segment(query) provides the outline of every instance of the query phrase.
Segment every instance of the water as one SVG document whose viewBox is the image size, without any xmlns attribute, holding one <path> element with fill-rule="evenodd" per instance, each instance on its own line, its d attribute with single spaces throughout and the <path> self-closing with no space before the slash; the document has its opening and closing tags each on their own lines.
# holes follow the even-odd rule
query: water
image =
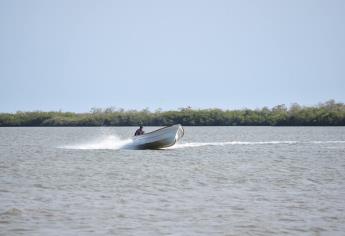
<svg viewBox="0 0 345 236">
<path fill-rule="evenodd" d="M 185 136 L 180 145 L 164 150 L 146 151 L 122 150 L 129 136 L 136 130 L 132 127 L 115 128 L 0 128 L 0 235 L 345 235 L 345 127 L 185 127 Z"/>
</svg>

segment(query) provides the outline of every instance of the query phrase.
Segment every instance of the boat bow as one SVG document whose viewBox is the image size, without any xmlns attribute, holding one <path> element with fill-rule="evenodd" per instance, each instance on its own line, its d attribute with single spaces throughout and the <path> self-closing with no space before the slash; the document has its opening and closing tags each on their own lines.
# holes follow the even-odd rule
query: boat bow
<svg viewBox="0 0 345 236">
<path fill-rule="evenodd" d="M 129 148 L 134 149 L 159 149 L 168 147 L 172 146 L 181 139 L 184 135 L 184 131 L 183 127 L 179 124 L 178 124 L 159 129 L 152 132 L 147 133 L 143 135 L 135 136 L 132 138 L 132 142 L 129 147 Z"/>
</svg>

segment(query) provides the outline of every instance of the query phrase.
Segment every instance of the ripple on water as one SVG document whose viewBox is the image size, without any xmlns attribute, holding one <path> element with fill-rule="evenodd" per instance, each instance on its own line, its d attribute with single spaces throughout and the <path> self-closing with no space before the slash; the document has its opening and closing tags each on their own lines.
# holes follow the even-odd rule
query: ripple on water
<svg viewBox="0 0 345 236">
<path fill-rule="evenodd" d="M 23 212 L 20 209 L 16 208 L 11 208 L 7 210 L 1 213 L 0 212 L 0 216 L 4 216 L 4 217 L 8 216 L 9 217 L 14 216 L 18 216 L 22 215 Z"/>
<path fill-rule="evenodd" d="M 287 128 L 249 127 L 187 127 L 182 144 L 168 150 L 150 151 L 137 151 L 123 150 L 113 143 L 119 141 L 113 136 L 116 132 L 122 137 L 128 137 L 128 132 L 131 128 L 45 128 L 11 129 L 1 130 L 0 161 L 0 234 L 7 235 L 147 235 L 302 235 L 342 235 L 345 230 L 345 174 L 345 142 L 345 128 L 291 127 Z"/>
</svg>

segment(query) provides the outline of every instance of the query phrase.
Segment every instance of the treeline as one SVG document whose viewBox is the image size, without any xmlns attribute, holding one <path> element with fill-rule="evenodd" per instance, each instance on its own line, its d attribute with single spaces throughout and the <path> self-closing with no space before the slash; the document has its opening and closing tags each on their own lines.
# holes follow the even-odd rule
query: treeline
<svg viewBox="0 0 345 236">
<path fill-rule="evenodd" d="M 316 106 L 303 106 L 296 104 L 290 106 L 280 105 L 270 108 L 265 107 L 261 109 L 222 110 L 220 109 L 200 109 L 184 108 L 174 111 L 163 111 L 159 110 L 152 112 L 146 109 L 140 111 L 134 110 L 127 110 L 111 108 L 102 109 L 93 107 L 89 113 L 55 112 L 44 112 L 40 111 L 30 112 L 0 113 L 0 126 L 4 127 L 19 126 L 136 126 L 140 125 L 149 126 L 164 126 L 179 123 L 186 126 L 345 126 L 345 104 L 331 100 Z"/>
</svg>

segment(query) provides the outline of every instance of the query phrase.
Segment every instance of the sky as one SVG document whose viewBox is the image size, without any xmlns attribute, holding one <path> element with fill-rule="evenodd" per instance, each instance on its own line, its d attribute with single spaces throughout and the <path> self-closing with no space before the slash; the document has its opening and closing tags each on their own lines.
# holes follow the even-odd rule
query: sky
<svg viewBox="0 0 345 236">
<path fill-rule="evenodd" d="M 314 105 L 330 99 L 345 103 L 345 0 L 166 0 L 147 1 L 137 0 L 116 1 L 112 0 L 0 0 L 0 112 L 8 112 L 41 110 L 45 111 L 56 110 L 80 112 L 87 112 L 93 107 L 115 107 L 129 109 L 176 109 L 189 106 L 193 108 L 216 108 L 229 109 L 270 107 L 280 104 L 289 105 L 296 102 L 303 105 Z"/>
</svg>

